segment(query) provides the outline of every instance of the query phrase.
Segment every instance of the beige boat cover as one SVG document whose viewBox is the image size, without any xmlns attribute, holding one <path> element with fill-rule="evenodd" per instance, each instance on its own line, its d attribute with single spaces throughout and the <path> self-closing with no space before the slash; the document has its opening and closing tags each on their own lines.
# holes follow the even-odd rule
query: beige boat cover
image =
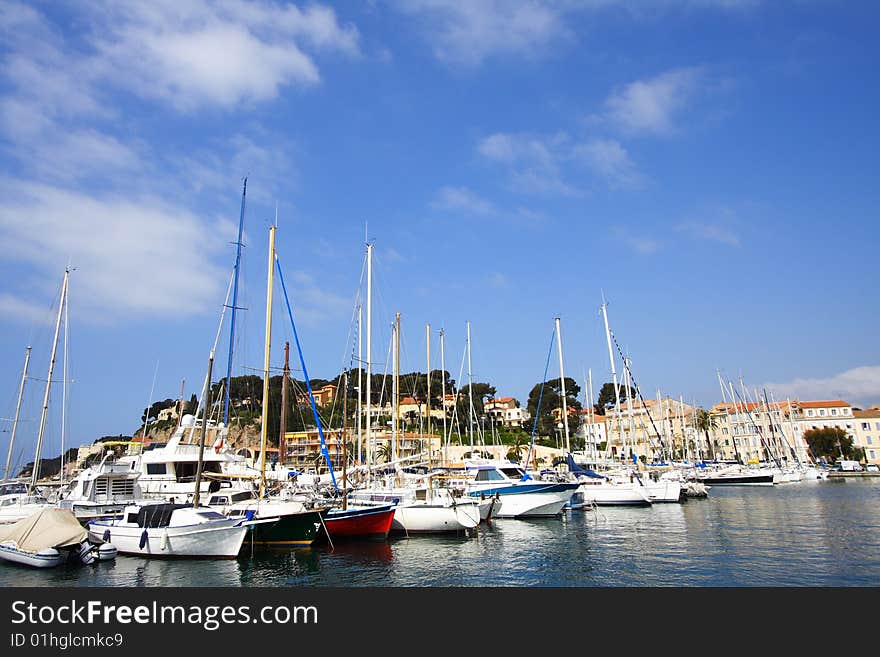
<svg viewBox="0 0 880 657">
<path fill-rule="evenodd" d="M 0 542 L 14 541 L 20 550 L 36 553 L 48 547 L 58 548 L 77 544 L 87 539 L 88 533 L 80 524 L 71 511 L 47 507 L 13 524 L 6 526 L 0 526 Z"/>
</svg>

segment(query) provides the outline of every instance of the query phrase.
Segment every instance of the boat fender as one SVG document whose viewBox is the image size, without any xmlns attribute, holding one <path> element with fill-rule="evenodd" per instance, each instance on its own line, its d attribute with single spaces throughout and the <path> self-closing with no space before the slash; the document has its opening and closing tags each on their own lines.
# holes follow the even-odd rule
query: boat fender
<svg viewBox="0 0 880 657">
<path fill-rule="evenodd" d="M 98 547 L 98 561 L 106 561 L 115 559 L 117 552 L 117 548 L 113 545 L 110 542 L 104 543 Z"/>
<path fill-rule="evenodd" d="M 164 531 L 163 531 L 161 539 L 160 546 L 163 551 L 167 549 L 168 547 L 168 537 L 167 530 L 166 530 Z"/>
<path fill-rule="evenodd" d="M 103 533 L 102 537 L 102 541 L 105 543 L 109 543 L 111 540 L 111 533 L 109 529 L 106 529 Z"/>
<path fill-rule="evenodd" d="M 142 549 L 147 545 L 148 539 L 148 533 L 146 529 L 145 528 L 141 535 L 139 543 L 139 548 Z"/>
</svg>

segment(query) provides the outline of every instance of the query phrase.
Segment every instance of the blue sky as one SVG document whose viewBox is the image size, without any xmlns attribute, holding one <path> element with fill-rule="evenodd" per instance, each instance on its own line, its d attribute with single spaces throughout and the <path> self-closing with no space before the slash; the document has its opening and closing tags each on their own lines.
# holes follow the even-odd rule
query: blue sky
<svg viewBox="0 0 880 657">
<path fill-rule="evenodd" d="M 872 2 L 680 0 L 550 2 L 421 0 L 294 4 L 269 2 L 2 3 L 0 89 L 0 360 L 0 416 L 12 417 L 25 346 L 34 347 L 19 444 L 25 461 L 32 457 L 57 297 L 64 268 L 70 262 L 69 443 L 133 431 L 147 399 L 175 398 L 184 377 L 188 396 L 199 389 L 231 271 L 243 176 L 248 189 L 235 374 L 262 368 L 267 231 L 278 207 L 278 250 L 293 299 L 311 376 L 331 378 L 347 361 L 350 322 L 363 264 L 365 235 L 376 243 L 375 370 L 383 370 L 392 313 L 402 313 L 405 370 L 424 368 L 424 326 L 440 329 L 447 331 L 447 367 L 458 380 L 467 319 L 472 322 L 474 377 L 523 400 L 542 375 L 554 316 L 561 316 L 567 374 L 579 379 L 592 367 L 597 389 L 610 373 L 599 309 L 604 289 L 612 325 L 646 394 L 662 392 L 709 406 L 720 399 L 715 373 L 802 398 L 841 397 L 860 405 L 880 402 L 880 360 L 876 350 L 877 146 L 876 8 Z M 61 387 L 53 388 L 47 452 L 58 453 Z M 273 365 L 291 333 L 277 304 Z M 10 422 L 3 421 L 0 443 L 4 454 Z M 225 371 L 225 336 L 217 368 Z"/>
</svg>

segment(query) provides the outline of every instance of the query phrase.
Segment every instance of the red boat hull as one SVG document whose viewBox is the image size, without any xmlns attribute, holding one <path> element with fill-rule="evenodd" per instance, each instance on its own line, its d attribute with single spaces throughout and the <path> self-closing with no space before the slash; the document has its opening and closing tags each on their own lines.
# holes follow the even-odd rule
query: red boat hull
<svg viewBox="0 0 880 657">
<path fill-rule="evenodd" d="M 364 508 L 332 511 L 325 516 L 324 523 L 331 540 L 343 538 L 367 538 L 381 540 L 386 539 L 390 530 L 395 510 L 395 506 L 383 506 L 374 508 Z"/>
</svg>

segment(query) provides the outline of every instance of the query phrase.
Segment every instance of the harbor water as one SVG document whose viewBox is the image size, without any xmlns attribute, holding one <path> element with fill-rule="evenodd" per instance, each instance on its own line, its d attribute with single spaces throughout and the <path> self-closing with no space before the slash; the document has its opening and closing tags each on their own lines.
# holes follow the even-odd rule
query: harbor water
<svg viewBox="0 0 880 657">
<path fill-rule="evenodd" d="M 40 571 L 0 562 L 0 586 L 109 586 L 113 587 L 168 586 L 360 587 L 691 586 L 875 586 L 880 584 L 880 479 L 841 480 L 759 487 L 713 487 L 708 498 L 644 508 L 603 507 L 597 510 L 571 511 L 558 518 L 535 520 L 496 520 L 467 537 L 394 537 L 386 542 L 357 542 L 272 552 L 252 550 L 246 543 L 238 559 L 178 561 L 120 556 L 115 561 L 84 567 L 65 566 Z"/>
</svg>

